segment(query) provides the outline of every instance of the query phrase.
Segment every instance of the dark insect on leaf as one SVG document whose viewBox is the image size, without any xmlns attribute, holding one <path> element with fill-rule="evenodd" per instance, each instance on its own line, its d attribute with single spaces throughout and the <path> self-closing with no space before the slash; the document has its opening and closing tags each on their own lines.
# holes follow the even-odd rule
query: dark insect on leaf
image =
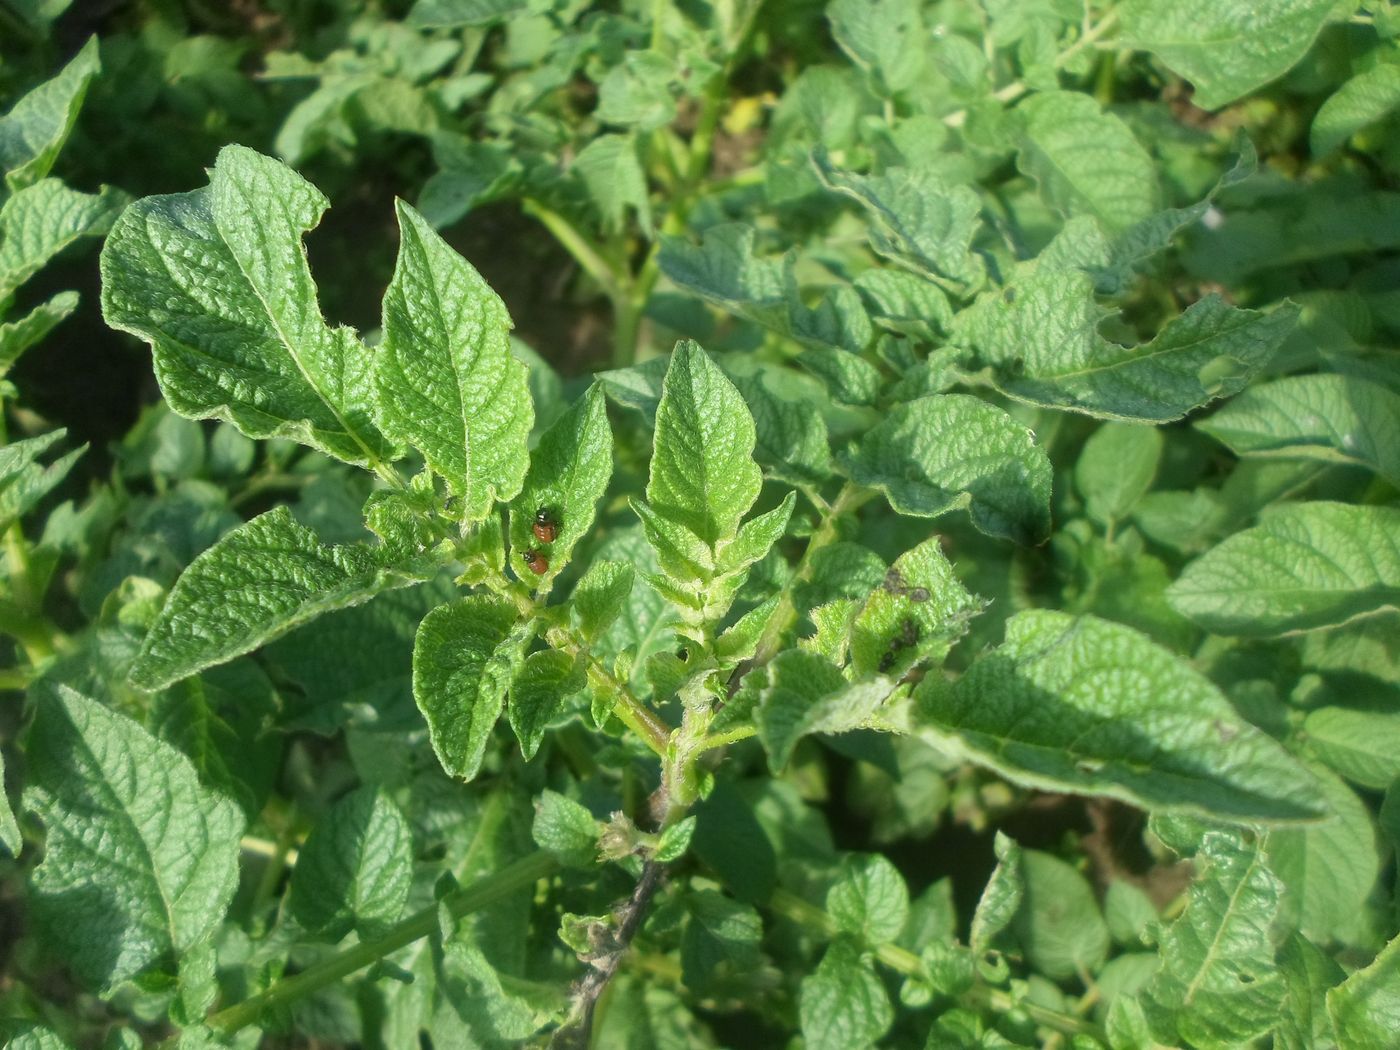
<svg viewBox="0 0 1400 1050">
<path fill-rule="evenodd" d="M 523 559 L 530 570 L 537 575 L 542 575 L 548 571 L 549 565 L 548 559 L 540 552 L 534 549 L 528 549 L 523 552 Z"/>
<path fill-rule="evenodd" d="M 541 507 L 536 512 L 532 525 L 533 533 L 538 541 L 545 544 L 553 543 L 557 537 L 559 524 L 549 508 Z"/>
</svg>

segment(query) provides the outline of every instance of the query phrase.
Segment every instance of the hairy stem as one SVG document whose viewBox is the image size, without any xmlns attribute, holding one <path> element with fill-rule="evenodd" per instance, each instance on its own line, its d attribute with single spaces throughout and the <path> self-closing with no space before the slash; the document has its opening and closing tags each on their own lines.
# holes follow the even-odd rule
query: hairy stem
<svg viewBox="0 0 1400 1050">
<path fill-rule="evenodd" d="M 671 728 L 635 696 L 628 685 L 618 680 L 596 657 L 587 643 L 565 624 L 556 623 L 546 628 L 545 637 L 551 646 L 575 656 L 582 656 L 586 661 L 588 679 L 593 688 L 613 698 L 612 712 L 658 756 L 666 756 L 670 741 Z M 542 611 L 536 599 L 525 586 L 502 575 L 488 574 L 485 581 L 487 586 L 496 593 L 512 601 L 523 616 L 534 617 Z"/>
<path fill-rule="evenodd" d="M 613 698 L 613 714 L 631 730 L 658 756 L 665 756 L 669 747 L 672 729 L 661 718 L 634 695 L 628 685 L 618 680 L 597 658 L 585 642 L 565 626 L 553 626 L 546 633 L 546 638 L 552 646 L 574 655 L 582 655 L 587 662 L 587 676 L 593 688 Z"/>
<path fill-rule="evenodd" d="M 665 869 L 664 863 L 648 860 L 630 898 L 617 913 L 618 925 L 617 932 L 605 953 L 590 960 L 592 969 L 575 987 L 573 1008 L 570 1020 L 556 1032 L 550 1044 L 551 1050 L 585 1050 L 590 1039 L 593 1014 L 598 1001 L 616 972 L 631 943 L 641 926 L 650 903 L 660 885 Z"/>
</svg>

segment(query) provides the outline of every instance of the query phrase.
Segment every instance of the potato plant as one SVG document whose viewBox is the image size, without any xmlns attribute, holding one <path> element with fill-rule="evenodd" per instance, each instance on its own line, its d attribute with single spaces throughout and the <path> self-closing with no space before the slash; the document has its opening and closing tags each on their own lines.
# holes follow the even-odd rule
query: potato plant
<svg viewBox="0 0 1400 1050">
<path fill-rule="evenodd" d="M 411 5 L 269 5 L 257 16 L 157 9 L 107 17 L 58 70 L 65 4 L 0 4 L 25 59 L 0 72 L 0 321 L 0 529 L 4 529 L 0 732 L 0 1032 L 13 1047 L 683 1047 L 1387 1050 L 1400 1038 L 1400 388 L 1396 165 L 1400 14 L 1359 1 L 660 0 L 421 0 Z M 43 406 L 82 376 L 43 362 L 100 313 L 97 352 L 126 356 L 151 393 L 125 433 Z"/>
</svg>

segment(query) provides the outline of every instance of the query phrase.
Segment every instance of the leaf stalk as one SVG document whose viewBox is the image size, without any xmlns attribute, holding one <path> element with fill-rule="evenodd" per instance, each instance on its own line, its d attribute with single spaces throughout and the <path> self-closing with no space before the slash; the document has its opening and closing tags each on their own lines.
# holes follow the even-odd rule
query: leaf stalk
<svg viewBox="0 0 1400 1050">
<path fill-rule="evenodd" d="M 400 922 L 384 936 L 348 947 L 294 975 L 281 979 L 264 991 L 213 1014 L 205 1021 L 209 1027 L 227 1035 L 257 1022 L 267 1011 L 288 1005 L 364 968 L 435 931 L 439 923 L 439 907 L 445 907 L 454 919 L 481 910 L 551 874 L 558 866 L 551 855 L 542 850 L 520 858 L 481 880 L 448 894 L 439 903 L 426 907 Z M 174 1050 L 179 1039 L 171 1039 L 162 1044 L 163 1050 Z"/>
</svg>

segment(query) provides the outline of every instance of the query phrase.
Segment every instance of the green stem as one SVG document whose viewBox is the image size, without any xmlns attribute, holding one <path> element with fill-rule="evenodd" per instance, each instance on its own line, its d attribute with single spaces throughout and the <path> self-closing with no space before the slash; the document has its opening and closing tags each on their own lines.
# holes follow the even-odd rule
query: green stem
<svg viewBox="0 0 1400 1050">
<path fill-rule="evenodd" d="M 28 670 L 20 668 L 6 668 L 0 670 L 0 691 L 24 691 L 30 683 L 32 676 Z"/>
<path fill-rule="evenodd" d="M 539 851 L 521 858 L 473 884 L 448 895 L 439 904 L 426 907 L 398 924 L 385 936 L 349 947 L 295 975 L 281 979 L 263 992 L 216 1013 L 207 1019 L 208 1026 L 226 1035 L 256 1023 L 266 1011 L 291 1003 L 356 972 L 434 932 L 439 925 L 439 907 L 445 907 L 454 919 L 484 909 L 518 890 L 532 885 L 555 870 L 557 863 L 547 852 Z M 174 1048 L 179 1040 L 167 1040 L 163 1047 Z"/>
<path fill-rule="evenodd" d="M 750 724 L 740 726 L 725 732 L 707 736 L 703 741 L 699 751 L 703 752 L 722 748 L 756 735 L 756 727 Z"/>
<path fill-rule="evenodd" d="M 0 630 L 12 636 L 20 643 L 30 664 L 36 666 L 53 656 L 57 648 L 64 640 L 64 634 L 46 619 L 42 611 L 42 598 L 32 580 L 28 544 L 18 523 L 14 523 L 5 531 L 4 542 L 10 589 L 9 615 L 0 620 Z"/>
<path fill-rule="evenodd" d="M 1104 33 L 1117 24 L 1118 15 L 1116 9 L 1110 9 L 1100 18 L 1098 22 L 1084 31 L 1079 38 L 1056 56 L 1054 63 L 1056 69 L 1062 68 L 1077 54 L 1085 48 L 1097 43 Z M 1014 101 L 1028 92 L 1029 88 L 1021 81 L 1014 81 L 993 92 L 993 98 L 1003 103 Z M 943 118 L 943 122 L 950 127 L 960 127 L 966 120 L 968 110 L 962 109 L 949 114 Z"/>
<path fill-rule="evenodd" d="M 665 48 L 666 40 L 664 29 L 665 15 L 668 5 L 668 0 L 652 0 L 651 18 L 652 22 L 650 44 L 650 49 L 664 54 L 667 49 Z"/>
<path fill-rule="evenodd" d="M 545 631 L 546 639 L 553 647 L 586 660 L 588 677 L 593 688 L 613 698 L 613 713 L 658 756 L 666 756 L 672 729 L 635 696 L 627 685 L 619 681 L 595 656 L 588 645 L 567 624 L 553 623 Z M 502 575 L 487 574 L 485 584 L 494 592 L 512 601 L 524 617 L 538 617 L 542 610 L 536 599 L 525 586 Z"/>
<path fill-rule="evenodd" d="M 601 287 L 615 303 L 622 301 L 623 293 L 618 276 L 597 247 L 581 232 L 563 216 L 536 200 L 527 198 L 522 206 L 524 212 L 538 220 Z"/>
<path fill-rule="evenodd" d="M 300 489 L 314 480 L 314 475 L 304 475 L 281 472 L 274 472 L 255 476 L 236 494 L 229 501 L 230 507 L 236 509 L 269 492 Z"/>
<path fill-rule="evenodd" d="M 612 364 L 616 368 L 630 367 L 637 359 L 637 348 L 641 325 L 649 292 L 638 295 L 638 284 L 633 284 L 633 294 L 626 299 L 615 312 Z M 650 283 L 654 284 L 654 277 Z"/>
<path fill-rule="evenodd" d="M 289 865 L 289 854 L 297 837 L 292 831 L 286 830 L 280 834 L 275 842 L 269 844 L 271 848 L 265 855 L 266 860 L 254 892 L 249 911 L 254 923 L 258 922 L 261 916 L 270 903 Z"/>
<path fill-rule="evenodd" d="M 1018 1001 L 1004 991 L 984 985 L 976 985 L 963 994 L 972 1002 L 1003 1013 L 1019 1010 L 1043 1027 L 1068 1034 L 1085 1034 L 1104 1041 L 1104 1034 L 1097 1026 L 1078 1017 L 1052 1010 L 1024 1000 Z M 823 909 L 786 890 L 776 888 L 769 898 L 768 907 L 775 912 L 829 940 L 840 932 L 836 923 Z M 925 970 L 918 955 L 896 945 L 887 943 L 874 946 L 874 954 L 879 961 L 891 969 L 907 976 L 925 976 Z"/>
<path fill-rule="evenodd" d="M 557 626 L 549 629 L 546 638 L 554 647 L 576 655 L 583 655 L 587 662 L 587 675 L 593 688 L 613 698 L 612 713 L 656 754 L 662 757 L 667 755 L 671 737 L 672 728 L 635 696 L 627 685 L 619 681 L 593 654 L 585 643 L 565 627 Z"/>
<path fill-rule="evenodd" d="M 710 81 L 701 100 L 701 110 L 687 150 L 685 165 L 660 231 L 662 236 L 676 236 L 684 232 L 689 213 L 699 195 L 699 188 L 710 167 L 714 141 L 726 96 L 729 73 L 759 5 L 755 4 L 748 23 L 723 70 Z M 659 236 L 653 243 L 644 263 L 627 285 L 616 309 L 613 362 L 615 367 L 626 367 L 639 359 L 638 346 L 642 317 L 659 275 L 658 255 L 661 241 Z"/>
</svg>

